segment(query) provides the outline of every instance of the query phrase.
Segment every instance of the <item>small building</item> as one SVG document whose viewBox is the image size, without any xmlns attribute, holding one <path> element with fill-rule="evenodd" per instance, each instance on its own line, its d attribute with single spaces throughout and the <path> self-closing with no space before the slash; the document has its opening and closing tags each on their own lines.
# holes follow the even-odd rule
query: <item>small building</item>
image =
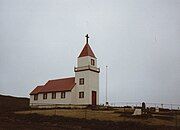
<svg viewBox="0 0 180 130">
<path fill-rule="evenodd" d="M 64 106 L 62 107 L 77 106 L 98 105 L 99 103 L 99 78 L 100 68 L 97 68 L 97 59 L 90 46 L 88 43 L 88 35 L 86 35 L 86 43 L 83 49 L 77 59 L 77 67 L 74 68 L 75 76 L 76 77 L 71 77 L 58 79 L 50 80 L 44 85 L 38 86 L 30 93 L 30 106 L 33 107 L 43 108 L 43 107 L 47 108 L 47 107 L 51 108 L 52 107 L 57 107 Z"/>
</svg>

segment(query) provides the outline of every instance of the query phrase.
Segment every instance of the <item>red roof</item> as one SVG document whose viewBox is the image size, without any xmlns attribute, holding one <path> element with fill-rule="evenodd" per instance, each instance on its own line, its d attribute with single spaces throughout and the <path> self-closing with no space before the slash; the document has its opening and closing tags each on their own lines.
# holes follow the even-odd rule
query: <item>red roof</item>
<svg viewBox="0 0 180 130">
<path fill-rule="evenodd" d="M 68 91 L 72 90 L 72 89 L 75 85 L 75 77 L 71 77 L 69 78 L 57 79 L 53 80 L 49 80 L 45 85 L 40 87 L 41 86 L 37 86 L 30 94 L 30 95 L 33 94 L 41 93 L 50 92 L 55 92 Z"/>
<path fill-rule="evenodd" d="M 83 49 L 79 56 L 79 57 L 90 56 L 96 58 L 89 44 L 87 42 Z"/>
<path fill-rule="evenodd" d="M 38 94 L 41 90 L 43 87 L 43 85 L 39 86 L 38 86 L 29 94 Z"/>
</svg>

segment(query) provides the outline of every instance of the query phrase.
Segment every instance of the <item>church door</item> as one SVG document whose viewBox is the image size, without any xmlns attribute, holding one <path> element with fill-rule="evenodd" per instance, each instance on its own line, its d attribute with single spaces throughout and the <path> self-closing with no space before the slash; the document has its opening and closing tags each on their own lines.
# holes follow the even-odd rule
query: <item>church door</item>
<svg viewBox="0 0 180 130">
<path fill-rule="evenodd" d="M 95 106 L 96 104 L 96 91 L 92 91 L 92 105 Z"/>
</svg>

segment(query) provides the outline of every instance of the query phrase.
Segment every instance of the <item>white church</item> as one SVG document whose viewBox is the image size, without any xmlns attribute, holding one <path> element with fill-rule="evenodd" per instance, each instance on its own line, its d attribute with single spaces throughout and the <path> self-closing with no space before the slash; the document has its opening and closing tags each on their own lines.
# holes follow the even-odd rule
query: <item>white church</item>
<svg viewBox="0 0 180 130">
<path fill-rule="evenodd" d="M 30 94 L 30 106 L 33 107 L 41 108 L 45 107 L 48 108 L 55 107 L 59 107 L 64 106 L 62 107 L 71 106 L 85 106 L 90 105 L 94 106 L 99 104 L 99 78 L 100 68 L 97 67 L 97 59 L 90 46 L 88 43 L 88 35 L 86 35 L 86 43 L 83 49 L 77 59 L 77 67 L 74 68 L 75 76 L 76 77 L 71 77 L 59 79 L 49 80 L 45 85 L 37 86 Z"/>
</svg>

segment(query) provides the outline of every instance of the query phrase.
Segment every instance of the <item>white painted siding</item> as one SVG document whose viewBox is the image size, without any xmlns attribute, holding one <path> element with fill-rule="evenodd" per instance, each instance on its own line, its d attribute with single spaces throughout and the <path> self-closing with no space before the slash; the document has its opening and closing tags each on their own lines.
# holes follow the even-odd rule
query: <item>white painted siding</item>
<svg viewBox="0 0 180 130">
<path fill-rule="evenodd" d="M 90 99 L 92 103 L 92 91 L 96 91 L 96 95 L 97 93 L 96 98 L 97 106 L 99 103 L 99 73 L 93 72 L 91 71 L 89 75 L 90 75 L 89 78 L 89 85 L 91 89 L 90 92 L 91 90 L 90 95 Z"/>
<path fill-rule="evenodd" d="M 94 59 L 95 63 L 94 67 L 97 67 L 97 59 L 89 56 L 84 56 L 86 57 L 82 57 L 78 58 L 77 65 L 79 67 L 81 67 L 91 65 L 91 59 Z"/>
<path fill-rule="evenodd" d="M 73 91 L 74 91 L 75 95 L 74 93 L 75 104 L 80 104 L 85 105 L 83 104 L 90 105 L 92 104 L 92 91 L 96 91 L 96 103 L 99 104 L 99 73 L 93 71 L 87 70 L 83 71 L 75 72 L 75 78 L 76 86 Z M 94 58 L 89 56 L 84 56 L 86 57 L 82 57 L 78 58 L 77 64 L 78 66 L 76 67 L 81 67 L 91 65 L 91 59 L 94 59 L 95 61 L 95 66 L 93 67 L 97 67 L 97 59 Z M 84 78 L 84 85 L 79 85 L 79 80 L 80 78 Z M 84 98 L 79 98 L 79 92 L 84 92 Z"/>
<path fill-rule="evenodd" d="M 69 91 L 64 93 L 67 93 L 65 94 L 65 98 L 61 98 L 61 92 L 56 92 L 56 99 L 52 99 L 52 93 L 47 93 L 47 99 L 43 99 L 43 94 L 39 93 L 41 94 L 38 94 L 38 100 L 34 100 L 34 95 L 30 95 L 30 105 L 41 105 L 56 104 L 71 104 L 71 92 Z"/>
<path fill-rule="evenodd" d="M 75 91 L 76 95 L 75 96 L 76 102 L 74 103 L 79 104 L 84 104 L 88 105 L 86 104 L 91 104 L 90 98 L 89 100 L 90 95 L 89 90 L 90 92 L 89 83 L 89 71 L 79 71 L 81 72 L 76 72 L 75 74 L 75 78 L 76 86 Z M 80 78 L 84 78 L 84 85 L 79 85 L 79 80 Z M 84 98 L 79 98 L 79 92 L 84 92 Z"/>
</svg>

